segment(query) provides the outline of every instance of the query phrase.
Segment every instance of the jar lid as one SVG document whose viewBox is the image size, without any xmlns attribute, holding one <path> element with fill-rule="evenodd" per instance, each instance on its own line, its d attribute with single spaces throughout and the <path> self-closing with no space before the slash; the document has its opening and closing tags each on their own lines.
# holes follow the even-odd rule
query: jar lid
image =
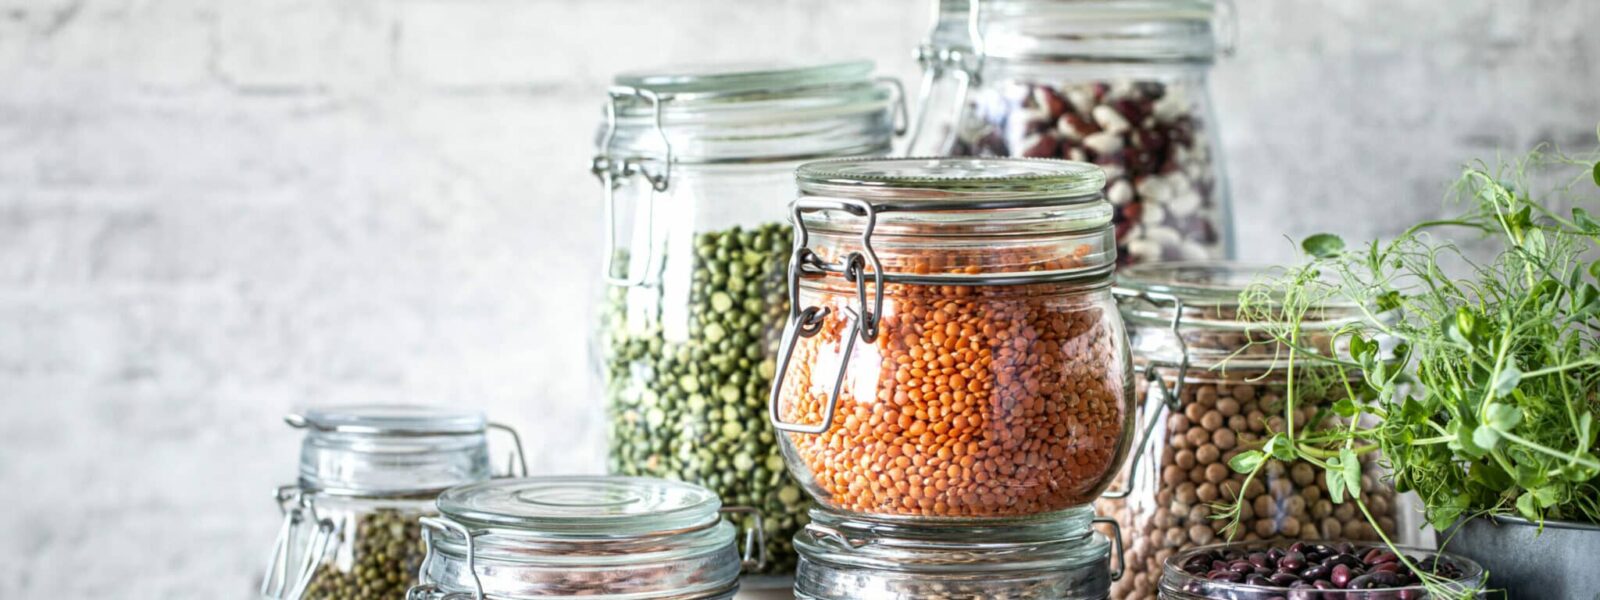
<svg viewBox="0 0 1600 600">
<path fill-rule="evenodd" d="M 1212 0 L 940 0 L 938 17 L 927 42 L 932 49 L 953 50 L 990 58 L 1029 60 L 1122 60 L 1182 62 L 1209 61 L 1218 53 L 1217 30 L 1225 34 L 1223 53 L 1231 50 L 1234 17 L 1231 2 Z M 974 3 L 978 3 L 978 11 L 971 10 Z"/>
<path fill-rule="evenodd" d="M 908 283 L 992 285 L 1101 278 L 1109 274 L 1115 260 L 1111 207 L 1103 197 L 1104 173 L 1093 164 L 1047 159 L 1013 158 L 854 158 L 802 164 L 795 175 L 801 192 L 793 207 L 802 242 L 813 232 L 826 241 L 815 251 L 826 263 L 853 252 L 866 256 L 874 270 L 881 265 L 886 281 Z M 871 247 L 859 244 L 864 234 Z M 841 256 L 824 256 L 833 249 Z"/>
<path fill-rule="evenodd" d="M 590 476 L 567 476 L 538 478 L 493 480 L 454 488 L 440 495 L 437 506 L 442 514 L 471 527 L 513 527 L 531 534 L 548 534 L 554 536 L 607 536 L 656 534 L 705 526 L 718 520 L 721 504 L 717 495 L 702 487 L 682 482 L 645 478 Z"/>
<path fill-rule="evenodd" d="M 1035 592 L 1027 597 L 1076 598 L 1105 598 L 1111 581 L 1111 541 L 1090 527 L 1094 520 L 1092 507 L 1079 507 L 1050 515 L 997 520 L 923 522 L 878 520 L 813 508 L 812 521 L 795 539 L 795 546 L 803 560 L 797 590 L 822 598 L 853 597 L 829 592 L 829 583 L 845 580 L 862 590 L 893 591 L 904 595 L 890 597 L 918 597 L 933 592 L 935 584 L 959 597 L 1007 596 L 1012 592 Z M 803 590 L 807 586 L 825 589 Z"/>
<path fill-rule="evenodd" d="M 694 163 L 807 160 L 817 158 L 887 153 L 890 148 L 898 117 L 904 118 L 904 96 L 897 81 L 873 77 L 874 63 L 865 60 L 816 64 L 737 64 L 689 65 L 623 73 L 615 77 L 608 114 L 597 135 L 602 156 Z"/>
<path fill-rule="evenodd" d="M 480 411 L 442 406 L 358 404 L 315 407 L 292 414 L 284 419 L 293 427 L 304 429 L 299 468 L 299 486 L 303 491 L 335 495 L 368 496 L 427 496 L 453 486 L 489 478 L 492 474 L 486 435 L 487 419 Z"/>
<path fill-rule="evenodd" d="M 1170 329 L 1175 317 L 1193 364 L 1226 363 L 1243 368 L 1270 368 L 1285 358 L 1283 348 L 1271 337 L 1274 330 L 1288 324 L 1274 317 L 1282 308 L 1278 298 L 1265 294 L 1251 294 L 1246 302 L 1242 294 L 1277 274 L 1272 266 L 1220 261 L 1191 261 L 1140 264 L 1118 270 L 1117 281 L 1123 314 L 1135 330 L 1135 354 L 1171 354 L 1179 351 Z M 1332 332 L 1364 315 L 1358 306 L 1350 302 L 1326 301 L 1306 311 L 1298 326 L 1306 335 L 1307 347 L 1331 353 Z M 1182 312 L 1175 310 L 1181 301 Z"/>
<path fill-rule="evenodd" d="M 496 480 L 453 488 L 438 498 L 439 517 L 423 518 L 429 554 L 422 566 L 417 598 L 444 599 L 463 592 L 476 597 L 527 599 L 582 597 L 603 600 L 697 600 L 730 598 L 738 588 L 742 565 L 732 525 L 719 517 L 720 502 L 713 492 L 691 484 L 656 479 L 594 476 L 567 476 Z"/>
</svg>

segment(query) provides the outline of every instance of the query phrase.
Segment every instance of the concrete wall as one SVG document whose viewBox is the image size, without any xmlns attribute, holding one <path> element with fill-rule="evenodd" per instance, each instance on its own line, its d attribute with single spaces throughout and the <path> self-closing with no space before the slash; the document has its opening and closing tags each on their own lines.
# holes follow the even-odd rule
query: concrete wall
<svg viewBox="0 0 1600 600">
<path fill-rule="evenodd" d="M 598 188 L 586 171 L 599 96 L 611 72 L 660 63 L 776 57 L 872 57 L 891 75 L 914 75 L 910 54 L 928 20 L 923 0 L 339 0 L 0 0 L 0 483 L 9 503 L 0 518 L 0 596 L 11 598 L 238 598 L 247 595 L 276 525 L 268 490 L 291 479 L 297 439 L 277 418 L 295 404 L 354 400 L 450 402 L 481 406 L 524 429 L 536 472 L 599 470 L 603 435 L 583 353 L 599 243 Z M 1330 228 L 1358 238 L 1394 231 L 1406 221 L 1439 212 L 1442 189 L 1462 160 L 1518 151 L 1538 141 L 1591 145 L 1600 115 L 1600 4 L 1589 0 L 1240 0 L 1242 43 L 1237 55 L 1217 66 L 1214 83 L 1245 258 L 1284 259 L 1292 252 L 1284 238 Z"/>
</svg>

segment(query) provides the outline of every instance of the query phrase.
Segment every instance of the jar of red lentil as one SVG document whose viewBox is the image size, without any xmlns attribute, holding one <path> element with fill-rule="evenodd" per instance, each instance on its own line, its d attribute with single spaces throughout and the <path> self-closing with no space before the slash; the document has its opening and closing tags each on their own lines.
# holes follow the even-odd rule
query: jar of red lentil
<svg viewBox="0 0 1600 600">
<path fill-rule="evenodd" d="M 1102 172 L 1092 165 L 1053 159 L 851 159 L 806 164 L 796 172 L 801 194 L 792 207 L 797 240 L 790 266 L 791 311 L 770 403 L 789 469 L 818 503 L 835 512 L 909 521 L 1010 518 L 1049 514 L 1090 504 L 1115 474 L 1129 446 L 1133 415 L 1132 371 L 1123 326 L 1110 290 L 1115 250 Z"/>
<path fill-rule="evenodd" d="M 1117 291 L 1129 326 L 1141 397 L 1141 428 L 1149 428 L 1148 444 L 1136 448 L 1121 481 L 1098 508 L 1129 530 L 1128 575 L 1112 588 L 1116 598 L 1155 598 L 1164 560 L 1185 549 L 1220 542 L 1283 539 L 1320 539 L 1360 542 L 1378 542 L 1378 533 L 1351 501 L 1333 502 L 1321 470 L 1304 461 L 1269 459 L 1254 479 L 1229 467 L 1231 459 L 1243 451 L 1262 449 L 1267 439 L 1293 422 L 1298 431 L 1341 424 L 1329 410 L 1336 402 L 1367 387 L 1302 353 L 1294 365 L 1295 403 L 1290 404 L 1288 348 L 1275 342 L 1271 332 L 1272 299 L 1252 297 L 1255 309 L 1241 303 L 1241 291 L 1270 274 L 1262 267 L 1222 262 L 1183 262 L 1132 266 L 1119 271 Z M 1385 534 L 1397 534 L 1397 498 L 1373 452 L 1363 456 L 1359 495 Z M 1356 316 L 1357 306 L 1326 305 L 1310 311 L 1301 328 L 1301 352 L 1333 353 L 1333 331 Z M 1241 498 L 1236 515 L 1225 514 L 1224 508 Z"/>
<path fill-rule="evenodd" d="M 612 474 L 682 480 L 707 487 L 731 504 L 759 508 L 764 514 L 771 561 L 744 582 L 745 588 L 788 588 L 796 559 L 789 541 L 803 524 L 810 503 L 785 470 L 774 433 L 763 412 L 775 364 L 774 356 L 787 312 L 786 267 L 792 244 L 785 208 L 795 195 L 793 171 L 804 160 L 888 153 L 904 114 L 897 82 L 875 77 L 871 61 L 839 63 L 705 66 L 664 68 L 617 75 L 608 97 L 593 167 L 605 196 L 606 253 L 604 298 L 593 340 L 598 378 L 609 410 L 608 468 Z"/>
<path fill-rule="evenodd" d="M 1105 169 L 1121 263 L 1231 258 L 1233 247 L 1229 192 L 1207 81 L 1215 56 L 1231 47 L 1232 3 L 1226 0 L 938 0 L 938 19 L 918 53 L 924 70 L 922 101 L 914 114 L 910 152 L 927 155 L 1049 157 L 1092 162 Z"/>
</svg>

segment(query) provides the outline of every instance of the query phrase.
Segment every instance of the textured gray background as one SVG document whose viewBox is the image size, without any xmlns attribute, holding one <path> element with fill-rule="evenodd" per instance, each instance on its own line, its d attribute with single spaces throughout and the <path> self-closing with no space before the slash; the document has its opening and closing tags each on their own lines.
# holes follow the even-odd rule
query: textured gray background
<svg viewBox="0 0 1600 600">
<path fill-rule="evenodd" d="M 296 437 L 277 418 L 294 404 L 348 400 L 438 401 L 482 406 L 526 431 L 535 471 L 597 471 L 603 443 L 583 349 L 599 234 L 597 186 L 585 171 L 601 88 L 615 70 L 667 62 L 771 56 L 869 56 L 894 75 L 912 75 L 910 53 L 926 23 L 924 0 L 719 0 L 706 2 L 597 0 L 0 0 L 0 447 L 0 596 L 8 598 L 244 598 L 276 526 L 267 490 L 291 479 Z M 1213 86 L 1235 190 L 1241 253 L 1251 259 L 1284 259 L 1292 252 L 1284 238 L 1330 228 L 1361 238 L 1440 211 L 1443 186 L 1463 159 L 1515 152 L 1540 140 L 1588 146 L 1600 116 L 1600 4 L 1591 0 L 1240 0 L 1242 47 L 1216 69 Z"/>
</svg>

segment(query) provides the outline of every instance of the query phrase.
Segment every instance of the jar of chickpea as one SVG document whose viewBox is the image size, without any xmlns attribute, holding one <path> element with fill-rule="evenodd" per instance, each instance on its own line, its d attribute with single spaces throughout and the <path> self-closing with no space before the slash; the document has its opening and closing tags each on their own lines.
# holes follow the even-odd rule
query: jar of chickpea
<svg viewBox="0 0 1600 600">
<path fill-rule="evenodd" d="M 1229 466 L 1240 452 L 1263 449 L 1267 440 L 1293 423 L 1299 430 L 1342 424 L 1330 410 L 1338 401 L 1366 387 L 1309 355 L 1332 355 L 1337 327 L 1354 316 L 1355 306 L 1320 306 L 1301 324 L 1292 403 L 1287 345 L 1275 343 L 1272 298 L 1256 298 L 1241 304 L 1241 292 L 1268 274 L 1258 267 L 1222 262 L 1188 262 L 1139 265 L 1119 271 L 1117 293 L 1128 321 L 1141 398 L 1141 429 L 1148 429 L 1148 446 L 1137 447 L 1118 485 L 1097 507 L 1130 530 L 1127 575 L 1113 586 L 1113 598 L 1155 598 L 1164 560 L 1181 550 L 1220 542 L 1283 539 L 1378 541 L 1378 532 L 1350 501 L 1335 502 L 1321 471 L 1305 461 L 1269 459 L 1253 477 Z M 1360 495 L 1385 534 L 1398 531 L 1396 496 L 1376 461 L 1366 459 L 1361 466 Z"/>
<path fill-rule="evenodd" d="M 1087 163 L 1033 159 L 910 159 L 832 160 L 801 165 L 797 175 L 801 195 L 792 206 L 796 243 L 790 266 L 791 317 L 782 343 L 770 409 L 789 470 L 821 507 L 838 513 L 901 522 L 1017 518 L 1052 514 L 1088 505 L 1109 485 L 1129 447 L 1133 421 L 1133 373 L 1124 330 L 1110 287 L 1115 255 L 1110 206 L 1102 197 L 1103 172 Z"/>
</svg>

